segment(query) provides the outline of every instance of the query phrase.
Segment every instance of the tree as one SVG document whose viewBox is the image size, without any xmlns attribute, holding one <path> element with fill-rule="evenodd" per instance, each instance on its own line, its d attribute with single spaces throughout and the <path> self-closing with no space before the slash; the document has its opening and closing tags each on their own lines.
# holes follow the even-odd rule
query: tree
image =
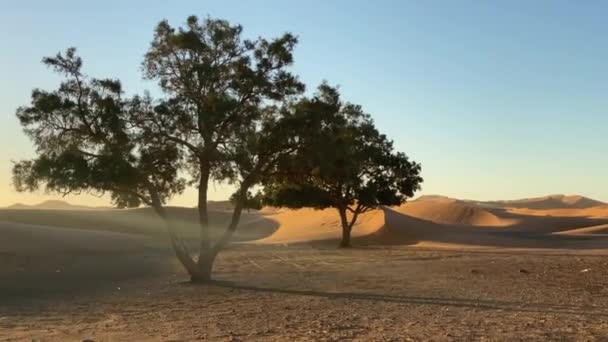
<svg viewBox="0 0 608 342">
<path fill-rule="evenodd" d="M 297 154 L 286 156 L 281 162 L 281 169 L 266 182 L 264 190 L 265 203 L 274 206 L 295 208 L 312 207 L 317 209 L 336 208 L 339 214 L 342 231 L 341 247 L 349 247 L 351 231 L 359 216 L 363 213 L 381 206 L 401 205 L 408 197 L 412 197 L 422 182 L 420 165 L 412 161 L 403 153 L 394 151 L 393 142 L 377 130 L 370 116 L 364 112 L 360 106 L 342 102 L 337 89 L 322 83 L 313 99 L 305 99 L 298 103 L 295 110 L 307 118 L 306 127 L 298 132 L 303 148 L 299 149 Z"/>
<path fill-rule="evenodd" d="M 250 191 L 248 191 L 245 200 L 243 204 L 243 209 L 247 209 L 248 211 L 252 209 L 259 210 L 263 208 L 263 195 L 260 191 L 254 194 Z M 239 199 L 238 197 L 238 193 L 234 193 L 229 200 L 233 205 L 237 204 Z"/>
<path fill-rule="evenodd" d="M 223 20 L 208 18 L 201 22 L 197 17 L 190 16 L 185 27 L 172 28 L 166 20 L 159 23 L 143 64 L 145 76 L 152 80 L 157 80 L 166 98 L 152 110 L 142 111 L 137 126 L 156 140 L 171 142 L 177 146 L 185 164 L 183 168 L 190 176 L 190 182 L 198 186 L 198 206 L 201 234 L 197 270 L 189 270 L 193 281 L 209 281 L 215 258 L 237 227 L 249 190 L 263 179 L 282 155 L 292 153 L 294 148 L 286 133 L 294 119 L 282 120 L 281 106 L 304 90 L 304 85 L 287 69 L 293 62 L 293 50 L 297 42 L 296 37 L 288 33 L 276 39 L 241 40 L 242 27 Z M 235 206 L 231 221 L 222 236 L 214 243 L 210 231 L 207 204 L 207 193 L 209 180 L 224 181 L 236 184 Z"/>
<path fill-rule="evenodd" d="M 218 253 L 229 241 L 238 225 L 243 208 L 251 206 L 250 189 L 275 170 L 277 161 L 298 149 L 298 141 L 293 139 L 298 128 L 297 118 L 283 108 L 305 88 L 287 69 L 293 63 L 292 52 L 298 39 L 289 33 L 271 41 L 261 38 L 255 41 L 241 40 L 242 28 L 221 20 L 207 18 L 201 24 L 196 17 L 189 17 L 185 28 L 173 29 L 165 20 L 158 25 L 154 39 L 144 61 L 144 71 L 147 78 L 157 80 L 166 97 L 156 100 L 147 95 L 123 99 L 119 81 L 90 79 L 81 74 L 82 61 L 72 49 L 53 58 L 45 58 L 43 62 L 68 77 L 57 90 L 50 92 L 39 90 L 33 92 L 31 106 L 18 109 L 17 115 L 36 146 L 38 158 L 18 162 L 13 168 L 15 186 L 19 191 L 33 190 L 44 184 L 48 190 L 69 193 L 85 191 L 111 193 L 114 203 L 120 207 L 152 206 L 158 214 L 166 220 L 176 254 L 193 281 L 210 282 L 213 263 Z M 198 185 L 198 206 L 201 234 L 198 258 L 194 259 L 172 228 L 163 206 L 168 199 L 182 192 L 189 183 Z M 209 225 L 207 205 L 207 190 L 210 179 L 236 184 L 237 190 L 233 197 L 235 206 L 230 223 L 214 242 Z"/>
<path fill-rule="evenodd" d="M 176 143 L 161 143 L 149 139 L 139 130 L 133 129 L 132 116 L 133 100 L 123 98 L 121 83 L 117 80 L 89 78 L 82 73 L 82 59 L 77 56 L 75 48 L 70 48 L 65 53 L 43 59 L 43 63 L 65 77 L 58 89 L 51 91 L 36 89 L 32 92 L 30 105 L 18 108 L 16 115 L 36 148 L 37 157 L 15 163 L 13 170 L 13 183 L 18 191 L 33 191 L 44 185 L 46 189 L 66 195 L 72 193 L 92 192 L 97 194 L 110 193 L 113 203 L 120 208 L 144 205 L 152 206 L 165 221 L 171 238 L 171 242 L 178 258 L 188 267 L 189 256 L 185 246 L 170 224 L 163 205 L 168 199 L 184 190 L 185 180 L 177 175 L 183 161 Z"/>
</svg>

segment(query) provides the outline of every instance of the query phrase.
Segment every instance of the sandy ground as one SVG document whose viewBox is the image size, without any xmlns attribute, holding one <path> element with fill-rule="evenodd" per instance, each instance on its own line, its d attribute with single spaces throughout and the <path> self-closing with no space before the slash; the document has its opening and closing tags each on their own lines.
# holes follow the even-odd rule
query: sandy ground
<svg viewBox="0 0 608 342">
<path fill-rule="evenodd" d="M 0 211 L 0 273 L 0 341 L 182 341 L 199 340 L 222 341 L 478 341 L 608 341 L 608 219 L 601 215 L 554 215 L 559 208 L 549 216 L 542 213 L 524 214 L 521 208 L 514 209 L 479 206 L 461 202 L 449 202 L 447 206 L 433 203 L 434 211 L 419 204 L 367 213 L 355 229 L 355 249 L 336 250 L 337 216 L 332 212 L 269 210 L 247 214 L 236 244 L 220 254 L 215 270 L 216 284 L 203 286 L 190 285 L 176 261 L 160 228 L 144 230 L 130 212 L 124 212 L 125 222 L 108 221 L 109 214 L 83 214 L 22 211 L 28 215 Z M 219 212 L 216 222 L 220 225 L 225 215 Z M 575 208 L 597 213 L 597 208 Z M 70 221 L 69 228 L 56 226 Z"/>
<path fill-rule="evenodd" d="M 200 340 L 235 341 L 275 340 L 330 341 L 348 340 L 371 341 L 435 340 L 444 341 L 492 340 L 499 341 L 530 340 L 601 341 L 608 338 L 608 257 L 595 255 L 569 255 L 557 250 L 534 253 L 508 252 L 436 251 L 402 247 L 353 249 L 348 251 L 303 247 L 274 247 L 258 248 L 242 246 L 222 253 L 216 269 L 219 283 L 211 286 L 195 286 L 185 283 L 180 269 L 172 260 L 143 255 L 106 257 L 104 262 L 112 268 L 79 267 L 79 263 L 93 265 L 100 257 L 80 256 L 80 263 L 57 260 L 49 261 L 51 269 L 63 266 L 62 273 L 49 273 L 47 282 L 29 282 L 27 290 L 9 292 L 3 278 L 0 314 L 0 340 L 99 341 L 133 341 L 137 340 L 178 341 Z M 141 267 L 152 263 L 158 267 Z"/>
</svg>

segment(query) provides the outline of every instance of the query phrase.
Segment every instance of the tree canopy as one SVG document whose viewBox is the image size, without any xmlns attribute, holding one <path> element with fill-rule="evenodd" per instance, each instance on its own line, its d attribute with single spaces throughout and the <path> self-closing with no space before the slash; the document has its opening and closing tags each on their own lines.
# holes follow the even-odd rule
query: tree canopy
<svg viewBox="0 0 608 342">
<path fill-rule="evenodd" d="M 303 144 L 296 154 L 287 156 L 282 162 L 283 170 L 270 179 L 265 186 L 265 202 L 270 205 L 294 208 L 309 207 L 320 209 L 332 207 L 338 210 L 343 230 L 342 246 L 346 247 L 350 245 L 350 233 L 360 214 L 379 207 L 397 205 L 401 204 L 417 190 L 422 182 L 420 165 L 410 160 L 404 153 L 395 151 L 392 141 L 378 131 L 369 114 L 365 113 L 360 106 L 342 101 L 337 89 L 322 83 L 313 99 L 305 99 L 296 105 L 295 110 L 305 114 L 308 122 L 307 129 L 301 131 Z M 347 219 L 347 212 L 352 215 L 351 220 Z"/>
<path fill-rule="evenodd" d="M 118 80 L 91 78 L 82 73 L 82 59 L 77 56 L 74 48 L 70 48 L 65 53 L 43 59 L 43 63 L 65 77 L 57 89 L 52 91 L 36 89 L 32 92 L 30 106 L 19 107 L 17 115 L 26 133 L 35 143 L 37 158 L 16 163 L 14 167 L 14 183 L 18 190 L 34 190 L 42 184 L 49 190 L 66 194 L 76 192 L 110 193 L 115 205 L 119 207 L 134 207 L 143 204 L 151 205 L 153 197 L 161 203 L 184 190 L 185 181 L 177 175 L 182 159 L 175 144 L 149 144 L 137 130 L 131 129 L 130 121 L 132 105 L 129 99 L 123 98 L 121 84 Z"/>
<path fill-rule="evenodd" d="M 183 170 L 189 174 L 190 183 L 198 186 L 198 203 L 201 237 L 198 261 L 199 268 L 190 272 L 193 278 L 205 281 L 209 279 L 213 260 L 237 226 L 248 192 L 272 166 L 278 156 L 291 150 L 281 123 L 281 106 L 304 90 L 304 85 L 288 69 L 293 62 L 293 50 L 297 42 L 296 37 L 288 33 L 271 40 L 260 38 L 253 40 L 241 39 L 242 27 L 223 20 L 208 18 L 201 21 L 192 15 L 184 27 L 174 28 L 166 20 L 159 23 L 143 64 L 145 78 L 157 80 L 165 96 L 152 110 L 144 111 L 137 124 L 149 137 L 176 144 L 185 161 Z M 207 197 L 208 184 L 210 180 L 230 182 L 237 185 L 236 203 L 232 220 L 222 238 L 214 244 L 210 237 Z"/>
</svg>

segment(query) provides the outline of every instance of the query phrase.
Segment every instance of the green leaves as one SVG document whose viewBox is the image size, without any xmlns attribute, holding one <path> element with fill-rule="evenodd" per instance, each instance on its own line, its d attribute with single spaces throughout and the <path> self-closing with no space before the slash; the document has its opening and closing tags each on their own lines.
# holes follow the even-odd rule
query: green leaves
<svg viewBox="0 0 608 342">
<path fill-rule="evenodd" d="M 39 157 L 16 163 L 13 168 L 13 183 L 18 191 L 32 191 L 43 185 L 48 191 L 63 193 L 80 192 L 110 193 L 117 206 L 137 206 L 143 203 L 150 204 L 150 189 L 154 189 L 163 201 L 184 190 L 184 181 L 178 175 L 181 157 L 174 144 L 154 140 L 135 127 L 134 103 L 139 103 L 136 99 L 122 99 L 122 87 L 118 80 L 89 78 L 81 72 L 82 60 L 71 47 L 64 53 L 42 61 L 66 77 L 54 91 L 33 90 L 30 106 L 19 107 L 17 115 L 25 131 L 34 143 Z"/>
<path fill-rule="evenodd" d="M 206 18 L 201 20 L 191 15 L 184 27 L 174 28 L 165 21 L 159 23 L 154 39 L 144 59 L 145 77 L 158 81 L 167 97 L 155 104 L 155 109 L 144 114 L 148 118 L 139 121 L 139 126 L 149 136 L 154 136 L 160 140 L 171 141 L 180 146 L 181 153 L 187 155 L 185 169 L 194 181 L 201 173 L 210 175 L 214 180 L 241 184 L 246 180 L 252 185 L 259 181 L 275 161 L 271 156 L 291 147 L 284 143 L 285 133 L 277 128 L 282 117 L 280 106 L 292 96 L 300 94 L 305 87 L 288 69 L 293 62 L 293 52 L 298 38 L 288 33 L 276 39 L 247 40 L 242 38 L 242 27 L 220 19 Z"/>
<path fill-rule="evenodd" d="M 290 172 L 280 172 L 268 181 L 264 190 L 266 196 L 265 201 L 270 205 L 291 207 L 338 208 L 355 205 L 361 211 L 385 205 L 399 205 L 414 194 L 420 187 L 422 180 L 420 176 L 420 165 L 410 161 L 405 154 L 394 151 L 392 141 L 377 130 L 369 114 L 365 113 L 360 106 L 342 102 L 337 89 L 324 83 L 319 86 L 317 94 L 311 99 L 304 99 L 295 105 L 294 111 L 300 114 L 302 128 L 296 132 L 301 145 L 297 153 L 287 157 L 281 165 Z"/>
</svg>

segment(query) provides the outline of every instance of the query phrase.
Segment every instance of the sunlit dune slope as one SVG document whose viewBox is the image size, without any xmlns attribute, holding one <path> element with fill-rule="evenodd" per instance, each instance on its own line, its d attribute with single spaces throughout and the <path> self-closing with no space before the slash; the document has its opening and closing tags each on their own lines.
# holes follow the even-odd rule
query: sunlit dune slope
<svg viewBox="0 0 608 342">
<path fill-rule="evenodd" d="M 279 228 L 274 233 L 267 237 L 255 242 L 262 243 L 291 243 L 312 241 L 333 240 L 339 239 L 341 235 L 341 231 L 338 212 L 334 209 L 317 210 L 309 209 L 301 209 L 297 210 L 281 210 L 271 211 L 264 217 L 277 223 Z M 362 214 L 359 218 L 352 231 L 352 238 L 356 238 L 372 234 L 378 232 L 384 223 L 384 216 L 381 210 L 376 210 Z"/>
<path fill-rule="evenodd" d="M 407 203 L 395 209 L 398 212 L 418 218 L 438 223 L 447 224 L 483 226 L 503 226 L 510 225 L 511 221 L 500 218 L 488 211 L 478 206 L 460 201 L 456 200 L 449 200 L 444 198 L 434 199 L 425 198 Z"/>
<path fill-rule="evenodd" d="M 352 231 L 353 243 L 357 245 L 406 245 L 430 248 L 527 248 L 563 248 L 579 250 L 596 250 L 608 247 L 608 240 L 602 237 L 607 228 L 599 225 L 608 224 L 608 219 L 595 219 L 583 217 L 545 217 L 514 214 L 503 209 L 481 208 L 461 201 L 443 200 L 437 201 L 429 200 L 417 201 L 395 208 L 383 208 L 364 214 Z M 340 238 L 341 232 L 337 211 L 331 209 L 319 211 L 307 209 L 294 210 L 284 209 L 262 210 L 264 218 L 276 222 L 278 227 L 273 234 L 253 243 L 286 243 L 327 242 L 335 245 Z M 589 236 L 573 236 L 585 234 Z"/>
<path fill-rule="evenodd" d="M 450 197 L 438 195 L 423 195 L 412 201 L 417 202 L 435 202 L 452 203 L 460 200 L 456 199 Z"/>
<path fill-rule="evenodd" d="M 439 229 L 442 234 L 453 228 L 448 226 L 409 216 L 404 215 L 388 208 L 384 208 L 368 212 L 360 216 L 352 231 L 352 239 L 356 244 L 367 245 L 405 245 L 415 243 L 421 235 L 432 234 Z M 287 209 L 261 210 L 266 213 L 265 217 L 277 223 L 278 228 L 272 235 L 254 242 L 264 244 L 318 242 L 322 241 L 334 243 L 341 238 L 341 228 L 338 213 L 335 209 L 318 210 L 306 209 L 293 210 Z"/>
<path fill-rule="evenodd" d="M 605 203 L 579 195 L 573 195 L 569 196 L 563 195 L 552 195 L 548 196 L 518 200 L 500 201 L 477 202 L 481 204 L 499 207 L 510 208 L 522 208 L 534 210 L 572 209 L 582 209 L 595 207 L 605 205 Z"/>
<path fill-rule="evenodd" d="M 599 206 L 587 208 L 575 208 L 553 209 L 537 210 L 539 209 L 513 208 L 509 208 L 509 212 L 525 215 L 538 216 L 546 216 L 569 217 L 587 217 L 608 218 L 608 205 Z"/>
</svg>

